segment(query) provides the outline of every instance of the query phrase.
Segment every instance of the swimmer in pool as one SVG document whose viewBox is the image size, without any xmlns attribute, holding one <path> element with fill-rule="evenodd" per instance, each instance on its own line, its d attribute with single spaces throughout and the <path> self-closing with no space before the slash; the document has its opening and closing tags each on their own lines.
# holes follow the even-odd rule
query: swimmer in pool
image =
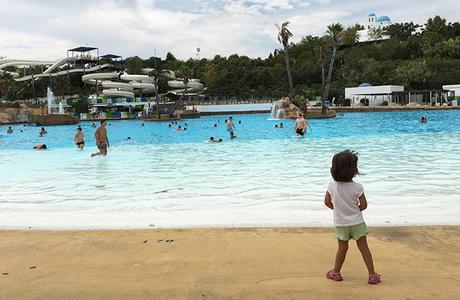
<svg viewBox="0 0 460 300">
<path fill-rule="evenodd" d="M 99 150 L 99 152 L 91 154 L 91 157 L 98 156 L 106 156 L 108 151 L 109 144 L 107 132 L 106 128 L 107 124 L 107 120 L 100 120 L 100 125 L 97 129 L 95 133 L 95 135 L 96 145 Z"/>
<path fill-rule="evenodd" d="M 297 136 L 305 136 L 307 125 L 312 133 L 312 130 L 307 120 L 305 119 L 303 114 L 299 114 L 298 117 L 295 122 L 295 132 Z"/>
<path fill-rule="evenodd" d="M 208 142 L 213 143 L 218 143 L 222 142 L 222 139 L 220 139 L 216 141 L 214 137 L 210 137 L 210 140 L 209 138 Z"/>
<path fill-rule="evenodd" d="M 46 150 L 47 148 L 46 144 L 38 144 L 34 146 L 33 149 L 38 150 Z"/>
<path fill-rule="evenodd" d="M 11 126 L 9 126 L 7 130 L 7 134 L 12 134 L 13 132 L 13 130 Z"/>
<path fill-rule="evenodd" d="M 39 133 L 39 136 L 42 137 L 46 134 L 47 134 L 47 132 L 44 127 L 41 127 L 41 129 Z"/>
<path fill-rule="evenodd" d="M 233 139 L 237 138 L 237 136 L 235 136 L 233 131 L 231 132 L 230 133 L 230 138 Z"/>
<path fill-rule="evenodd" d="M 234 118 L 230 117 L 226 125 L 228 131 L 232 131 L 237 128 L 235 126 L 233 120 L 233 119 Z"/>
<path fill-rule="evenodd" d="M 83 150 L 85 144 L 84 139 L 84 135 L 81 127 L 78 127 L 77 132 L 74 137 L 74 142 L 76 145 L 80 150 Z"/>
</svg>

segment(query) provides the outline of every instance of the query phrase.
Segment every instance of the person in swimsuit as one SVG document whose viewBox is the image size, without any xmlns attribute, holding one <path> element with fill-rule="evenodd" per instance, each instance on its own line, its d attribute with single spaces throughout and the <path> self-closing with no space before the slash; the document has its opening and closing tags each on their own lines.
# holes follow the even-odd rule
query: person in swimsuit
<svg viewBox="0 0 460 300">
<path fill-rule="evenodd" d="M 101 124 L 97 129 L 95 133 L 95 135 L 96 145 L 99 150 L 99 152 L 91 154 L 91 157 L 98 156 L 106 156 L 107 154 L 108 147 L 110 147 L 108 139 L 106 127 L 107 125 L 107 121 L 105 120 L 101 120 L 100 123 Z"/>
<path fill-rule="evenodd" d="M 235 136 L 232 130 L 230 133 L 230 138 L 233 139 L 237 138 L 236 134 Z"/>
<path fill-rule="evenodd" d="M 235 128 L 236 130 L 236 128 L 234 124 L 233 119 L 234 118 L 230 117 L 226 125 L 227 130 L 229 131 L 233 131 Z"/>
<path fill-rule="evenodd" d="M 39 133 L 39 136 L 42 137 L 46 134 L 47 134 L 47 132 L 44 127 L 42 127 Z"/>
<path fill-rule="evenodd" d="M 77 132 L 74 137 L 74 142 L 76 145 L 80 150 L 83 150 L 85 144 L 84 139 L 84 135 L 81 127 L 78 127 Z"/>
<path fill-rule="evenodd" d="M 312 130 L 307 120 L 305 119 L 303 114 L 299 114 L 299 115 L 295 122 L 295 132 L 297 136 L 305 136 L 307 125 L 309 128 L 311 132 Z"/>
<path fill-rule="evenodd" d="M 33 149 L 38 150 L 46 150 L 47 148 L 46 144 L 37 144 L 37 145 L 33 147 Z"/>
<path fill-rule="evenodd" d="M 13 132 L 13 130 L 11 126 L 9 126 L 7 130 L 7 134 L 12 134 Z"/>
</svg>

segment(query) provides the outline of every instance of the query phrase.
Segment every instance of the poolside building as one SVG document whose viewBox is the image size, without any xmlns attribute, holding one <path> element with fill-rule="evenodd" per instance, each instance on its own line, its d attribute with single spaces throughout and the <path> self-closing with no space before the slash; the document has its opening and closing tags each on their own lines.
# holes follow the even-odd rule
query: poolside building
<svg viewBox="0 0 460 300">
<path fill-rule="evenodd" d="M 452 105 L 455 106 L 460 106 L 460 84 L 455 84 L 453 85 L 443 85 L 442 87 L 443 89 L 448 91 L 448 100 L 452 101 Z"/>
<path fill-rule="evenodd" d="M 350 100 L 350 106 L 358 106 L 362 105 L 375 106 L 395 103 L 396 100 L 393 93 L 400 92 L 404 92 L 404 86 L 394 85 L 387 85 L 373 86 L 368 83 L 363 83 L 357 87 L 353 87 L 345 88 L 345 98 Z"/>
<path fill-rule="evenodd" d="M 407 105 L 411 106 L 426 105 L 436 106 L 447 105 L 449 97 L 448 96 L 449 90 L 445 89 L 423 90 L 415 90 L 405 91 L 404 86 L 394 85 L 389 85 L 373 86 L 368 83 L 364 83 L 357 87 L 345 88 L 345 98 L 350 100 L 350 106 L 378 106 Z"/>
</svg>

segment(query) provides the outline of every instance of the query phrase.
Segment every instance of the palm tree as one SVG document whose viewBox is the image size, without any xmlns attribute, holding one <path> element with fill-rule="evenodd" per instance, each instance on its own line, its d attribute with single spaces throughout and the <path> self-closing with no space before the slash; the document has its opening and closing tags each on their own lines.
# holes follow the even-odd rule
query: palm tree
<svg viewBox="0 0 460 300">
<path fill-rule="evenodd" d="M 160 74 L 157 70 L 157 65 L 155 62 L 155 68 L 149 73 L 149 77 L 152 77 L 154 82 L 155 88 L 155 99 L 157 111 L 157 119 L 159 120 L 161 119 L 160 110 L 160 104 L 158 91 L 159 87 L 159 78 Z M 149 102 L 149 110 L 150 108 L 150 100 Z"/>
<path fill-rule="evenodd" d="M 339 23 L 335 23 L 327 26 L 327 38 L 329 39 L 330 45 L 332 48 L 332 53 L 330 59 L 328 73 L 324 87 L 322 102 L 322 114 L 325 114 L 326 112 L 325 100 L 328 98 L 329 94 L 330 85 L 332 77 L 333 68 L 336 56 L 337 50 L 340 44 L 340 40 L 341 34 L 344 30 L 343 26 Z"/>
<path fill-rule="evenodd" d="M 285 57 L 286 69 L 288 77 L 290 91 L 289 95 L 292 100 L 294 96 L 294 91 L 292 77 L 290 67 L 288 54 L 288 50 L 289 40 L 293 35 L 287 27 L 289 24 L 289 22 L 285 22 L 280 26 L 276 24 L 275 24 L 278 29 L 278 41 L 283 45 L 284 49 Z"/>
</svg>

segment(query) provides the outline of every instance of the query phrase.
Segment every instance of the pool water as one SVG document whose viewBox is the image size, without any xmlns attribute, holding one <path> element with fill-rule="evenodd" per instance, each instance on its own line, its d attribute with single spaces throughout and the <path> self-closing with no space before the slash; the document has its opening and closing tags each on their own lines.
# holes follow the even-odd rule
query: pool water
<svg viewBox="0 0 460 300">
<path fill-rule="evenodd" d="M 330 177 L 329 169 L 332 156 L 343 149 L 352 149 L 359 152 L 359 166 L 362 174 L 355 179 L 364 185 L 369 204 L 364 216 L 369 225 L 403 225 L 460 224 L 460 154 L 459 110 L 441 111 L 370 113 L 347 113 L 334 119 L 309 121 L 314 131 L 303 138 L 293 135 L 293 120 L 270 120 L 267 114 L 234 116 L 237 140 L 230 140 L 224 120 L 230 116 L 214 116 L 179 121 L 178 125 L 187 126 L 187 131 L 177 131 L 166 123 L 156 123 L 137 121 L 109 121 L 111 125 L 107 127 L 111 146 L 107 157 L 90 158 L 90 152 L 96 152 L 91 122 L 81 123 L 86 139 L 85 151 L 79 151 L 72 142 L 77 126 L 46 127 L 48 134 L 42 138 L 38 136 L 39 127 L 13 125 L 14 134 L 6 134 L 7 126 L 0 126 L 0 225 L 4 228 L 68 229 L 75 228 L 145 228 L 211 226 L 332 226 L 332 214 L 323 204 L 323 196 Z M 45 143 L 50 150 L 36 151 L 31 148 L 38 143 Z M 219 144 L 204 143 L 211 136 L 225 140 Z M 420 115 L 428 115 L 429 121 L 426 125 L 419 122 Z M 273 128 L 281 122 L 286 128 Z"/>
</svg>

